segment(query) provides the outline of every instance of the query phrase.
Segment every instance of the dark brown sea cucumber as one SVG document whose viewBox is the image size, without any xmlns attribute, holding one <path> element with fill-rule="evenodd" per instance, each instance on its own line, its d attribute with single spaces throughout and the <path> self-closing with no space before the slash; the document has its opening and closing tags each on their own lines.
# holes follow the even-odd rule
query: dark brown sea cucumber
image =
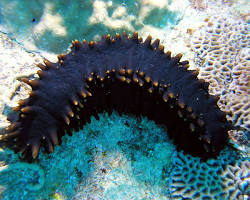
<svg viewBox="0 0 250 200">
<path fill-rule="evenodd" d="M 19 112 L 19 118 L 8 127 L 1 140 L 5 145 L 21 153 L 25 159 L 31 160 L 37 158 L 39 154 L 40 147 L 44 146 L 47 152 L 54 152 L 54 146 L 61 143 L 61 139 L 65 132 L 71 135 L 73 129 L 78 130 L 88 121 L 93 114 L 98 119 L 98 113 L 105 111 L 111 113 L 113 109 L 121 114 L 126 113 L 146 116 L 160 124 L 166 125 L 169 134 L 174 140 L 178 147 L 193 155 L 205 158 L 217 156 L 227 141 L 227 132 L 230 126 L 226 119 L 226 115 L 217 107 L 217 97 L 208 94 L 208 83 L 197 79 L 198 71 L 188 71 L 188 61 L 180 61 L 181 53 L 171 58 L 171 52 L 164 52 L 164 46 L 160 45 L 158 39 L 151 43 L 151 35 L 143 42 L 136 32 L 130 38 L 124 32 L 122 37 L 118 33 L 113 38 L 109 35 L 103 36 L 99 42 L 90 41 L 89 43 L 85 40 L 81 43 L 77 40 L 72 42 L 71 51 L 66 55 L 59 55 L 57 63 L 52 63 L 47 60 L 38 65 L 41 69 L 37 72 L 39 80 L 22 79 L 32 87 L 30 97 L 19 102 L 19 106 L 13 109 Z"/>
</svg>

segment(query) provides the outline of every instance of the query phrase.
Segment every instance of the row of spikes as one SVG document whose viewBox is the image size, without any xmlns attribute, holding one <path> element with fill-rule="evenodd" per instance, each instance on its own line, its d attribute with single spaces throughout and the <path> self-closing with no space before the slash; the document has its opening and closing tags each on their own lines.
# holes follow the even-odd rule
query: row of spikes
<svg viewBox="0 0 250 200">
<path fill-rule="evenodd" d="M 143 86 L 143 83 L 150 83 L 151 81 L 150 77 L 146 76 L 144 76 L 144 74 L 145 73 L 136 71 L 136 74 L 140 76 L 142 78 L 145 80 L 139 79 L 135 76 L 134 75 L 133 80 L 135 83 L 139 83 L 140 86 Z M 23 79 L 24 82 L 28 84 L 33 88 L 31 89 L 36 89 L 39 84 L 37 80 L 33 80 Z M 163 98 L 166 103 L 167 101 L 167 99 L 170 98 L 174 98 L 174 97 L 173 93 L 169 92 L 167 94 L 163 95 Z M 132 81 L 128 78 L 123 77 L 125 76 L 120 76 L 120 80 L 123 81 L 131 82 Z M 86 98 L 88 93 L 89 97 L 90 96 L 92 95 L 88 92 L 82 92 L 84 91 L 80 92 L 83 97 Z M 162 85 L 158 85 L 160 84 L 156 81 L 152 83 L 155 89 L 156 88 Z M 125 75 L 125 69 L 121 69 L 119 72 L 120 75 Z M 131 69 L 127 69 L 127 75 L 129 75 L 131 76 L 133 72 L 132 71 Z M 73 104 L 77 105 L 79 101 L 75 98 L 71 101 L 73 101 Z M 65 116 L 65 121 L 68 125 L 69 123 L 69 118 Z M 93 78 L 91 77 L 90 77 L 87 79 L 90 83 Z M 68 111 L 70 117 L 72 117 L 72 111 Z M 152 89 L 153 89 L 152 87 L 147 90 L 152 93 Z M 23 106 L 24 102 L 21 102 L 19 106 Z M 106 73 L 107 74 L 111 73 L 110 72 L 109 69 Z M 103 81 L 103 78 L 100 78 L 100 81 Z M 164 85 L 164 88 L 166 88 L 166 85 Z M 34 94 L 36 92 L 32 92 L 31 95 L 32 93 Z M 114 69 L 113 71 L 115 71 Z M 17 108 L 16 110 L 18 110 Z"/>
<path fill-rule="evenodd" d="M 160 41 L 161 40 L 157 39 L 152 43 L 152 36 L 150 35 L 149 34 L 143 43 L 143 41 L 141 37 L 139 38 L 137 32 L 134 32 L 131 38 L 125 33 L 127 32 L 123 32 L 123 39 L 127 39 L 129 40 L 131 39 L 137 43 L 142 43 L 140 44 L 145 45 L 155 50 L 156 51 L 157 49 L 159 53 L 164 54 L 167 58 L 171 59 L 177 63 L 179 62 L 182 56 L 182 54 L 180 53 L 176 55 L 177 56 L 171 58 L 171 51 L 164 52 L 164 45 L 160 45 Z M 98 42 L 91 41 L 88 43 L 85 39 L 81 44 L 78 40 L 74 40 L 73 42 L 72 40 L 72 49 L 79 50 L 81 47 L 81 45 L 85 45 L 88 44 L 90 48 L 94 48 L 94 47 Z M 111 35 L 110 34 L 102 36 L 102 40 L 103 40 L 109 43 L 114 43 L 118 40 L 121 40 L 121 37 L 119 33 L 118 33 L 114 36 L 116 37 L 111 37 Z M 65 58 L 65 56 L 66 55 L 62 54 L 58 56 L 58 59 L 61 64 Z M 188 62 L 189 61 L 184 61 L 179 64 L 187 68 L 189 67 Z"/>
<path fill-rule="evenodd" d="M 150 84 L 153 87 L 147 87 L 148 92 L 151 93 L 155 92 L 157 90 L 158 93 L 161 86 L 162 87 L 158 82 L 152 82 L 150 78 L 151 77 L 144 76 L 144 74 L 145 73 L 136 71 L 135 73 L 134 73 L 132 69 L 126 69 L 128 70 L 122 69 L 121 68 L 118 72 L 119 76 L 116 77 L 122 82 L 125 82 L 129 84 L 132 83 L 138 84 L 141 87 L 143 87 L 144 83 Z M 169 98 L 170 100 L 173 99 L 177 98 L 178 95 L 174 95 L 174 93 L 169 91 L 166 92 L 164 92 L 162 96 L 163 100 L 166 102 L 167 102 Z M 184 109 L 186 106 L 186 108 L 189 113 L 192 113 L 192 109 L 184 104 L 182 101 L 181 103 L 179 99 L 177 103 L 181 109 Z M 92 86 L 96 84 L 94 81 L 95 80 L 93 76 L 92 76 L 87 79 L 87 84 L 88 82 L 89 86 L 93 85 Z M 205 123 L 201 121 L 203 120 L 199 120 L 198 124 L 201 126 L 205 125 L 203 124 Z M 163 89 L 162 91 L 166 90 L 167 86 L 168 85 L 163 85 Z M 195 119 L 196 118 L 194 114 L 190 115 L 192 119 Z M 110 74 L 110 70 L 109 69 L 106 73 L 106 74 Z M 102 82 L 108 77 L 104 77 L 106 78 L 99 81 Z M 179 113 L 179 117 L 183 117 L 181 113 Z M 139 76 L 134 76 L 136 72 L 136 74 Z M 98 76 L 97 74 L 97 78 L 98 80 Z"/>
<path fill-rule="evenodd" d="M 18 127 L 18 123 L 14 123 L 7 129 L 9 132 L 8 137 L 16 137 L 20 132 L 14 130 Z M 68 107 L 67 109 L 68 117 L 66 115 L 65 120 L 65 121 L 68 126 L 70 122 L 69 117 L 74 118 L 74 114 L 72 110 Z M 21 109 L 22 114 L 23 113 L 29 113 L 32 111 L 32 107 L 25 107 Z M 76 100 L 72 100 L 72 101 L 75 106 L 80 105 L 78 106 L 83 107 L 83 104 L 82 106 L 80 102 L 75 99 Z M 184 109 L 185 107 L 184 103 L 178 101 L 177 103 L 181 109 Z M 195 130 L 195 125 L 192 123 L 190 123 L 190 128 L 193 133 Z M 168 92 L 168 98 L 172 99 L 175 98 L 174 94 L 170 92 L 169 94 Z M 202 120 L 198 119 L 197 120 L 199 125 L 203 127 L 204 123 Z M 36 150 L 32 150 L 32 153 L 34 159 L 37 155 L 37 151 Z M 132 74 L 131 70 L 128 69 L 125 73 L 129 74 L 127 75 L 132 75 Z M 124 69 L 123 69 L 118 73 L 121 75 L 125 75 L 124 73 Z M 186 107 L 189 112 L 192 112 L 192 110 L 190 107 Z M 205 139 L 208 142 L 206 143 L 210 143 L 210 141 L 206 136 Z M 87 95 L 85 93 L 82 95 L 85 99 Z M 183 117 L 181 115 L 183 114 L 179 113 L 178 112 L 179 117 Z M 159 85 L 154 83 L 155 87 Z M 140 74 L 143 78 L 143 73 L 141 73 Z M 146 77 L 145 81 L 148 80 Z M 109 74 L 108 70 L 107 73 L 108 74 Z M 34 147 L 32 146 L 32 148 L 36 148 Z M 122 78 L 121 81 L 123 81 Z M 194 119 L 196 118 L 194 117 L 193 117 Z M 136 80 L 135 82 L 137 82 Z M 148 82 L 150 82 L 149 80 Z M 89 96 L 91 96 L 90 94 Z M 44 137 L 43 139 L 45 139 Z M 19 124 L 20 126 L 20 123 Z"/>
<path fill-rule="evenodd" d="M 135 83 L 139 83 L 140 87 L 141 85 L 142 87 L 144 82 L 148 83 L 152 82 L 151 81 L 150 77 L 146 76 L 144 76 L 144 72 L 141 71 L 141 72 L 136 71 L 136 74 L 140 76 L 139 77 L 144 78 L 144 80 L 140 79 L 138 79 L 138 77 L 134 76 L 133 75 L 133 80 Z M 31 86 L 33 90 L 37 89 L 39 85 L 39 81 L 37 80 L 28 80 L 27 78 L 23 78 L 22 81 Z M 19 106 L 14 109 L 15 110 L 19 110 L 25 105 L 28 100 L 27 99 L 19 102 Z M 163 96 L 164 101 L 167 102 L 168 97 L 173 97 L 173 94 L 171 93 L 170 93 L 164 95 Z M 84 98 L 87 97 L 87 93 L 89 96 L 92 95 L 88 92 L 81 91 L 80 93 Z M 127 78 L 127 80 L 124 76 L 120 76 L 120 80 L 123 81 L 127 81 L 127 82 L 131 81 L 131 80 Z M 131 76 L 133 73 L 132 69 L 127 69 L 126 73 Z M 125 75 L 125 69 L 121 69 L 119 72 L 120 75 Z M 159 83 L 155 81 L 154 83 L 153 81 L 153 85 L 155 88 L 158 87 Z M 78 104 L 79 101 L 75 98 L 72 101 L 75 103 L 73 104 Z M 66 117 L 65 116 L 65 120 L 67 124 L 69 123 L 69 119 Z M 30 94 L 30 96 L 35 96 L 33 95 L 37 92 L 33 91 Z M 193 71 L 194 76 L 197 76 L 197 71 Z M 206 83 L 202 80 L 201 81 L 201 85 Z M 89 76 L 88 81 L 89 81 L 93 78 Z M 42 71 L 37 73 L 40 74 L 45 73 Z M 152 92 L 152 88 L 149 88 L 149 92 Z M 110 72 L 109 69 L 106 73 L 107 74 L 111 73 Z M 103 78 L 100 78 L 101 81 L 103 81 Z M 181 57 L 178 56 L 179 61 Z M 70 116 L 73 114 L 69 114 Z M 166 87 L 166 85 L 163 86 Z"/>
</svg>

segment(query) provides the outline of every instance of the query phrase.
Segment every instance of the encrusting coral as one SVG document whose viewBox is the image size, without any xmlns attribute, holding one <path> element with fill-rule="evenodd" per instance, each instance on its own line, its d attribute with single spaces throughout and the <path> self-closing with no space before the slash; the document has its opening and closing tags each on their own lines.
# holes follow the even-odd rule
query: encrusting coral
<svg viewBox="0 0 250 200">
<path fill-rule="evenodd" d="M 185 155 L 181 152 L 177 154 L 173 161 L 174 167 L 171 171 L 170 176 L 170 195 L 171 199 L 183 199 L 190 200 L 194 199 L 211 200 L 216 199 L 221 200 L 244 199 L 244 195 L 245 196 L 249 195 L 249 190 L 250 176 L 249 172 L 250 162 L 247 158 L 244 159 L 239 157 L 235 152 L 228 148 L 225 148 L 217 159 L 211 159 L 206 162 L 201 162 L 200 158 L 195 158 L 189 155 Z"/>
<path fill-rule="evenodd" d="M 195 31 L 191 37 L 189 45 L 196 54 L 196 58 L 195 62 L 199 67 L 200 72 L 199 77 L 209 82 L 209 93 L 217 95 L 221 95 L 218 104 L 222 110 L 228 112 L 227 118 L 232 121 L 235 127 L 243 128 L 241 129 L 250 131 L 250 94 L 249 75 L 250 71 L 249 64 L 249 51 L 250 43 L 248 31 L 249 25 L 243 21 L 236 22 L 222 17 L 217 16 L 204 19 L 208 24 L 199 30 Z M 230 135 L 237 141 L 237 131 Z"/>
</svg>

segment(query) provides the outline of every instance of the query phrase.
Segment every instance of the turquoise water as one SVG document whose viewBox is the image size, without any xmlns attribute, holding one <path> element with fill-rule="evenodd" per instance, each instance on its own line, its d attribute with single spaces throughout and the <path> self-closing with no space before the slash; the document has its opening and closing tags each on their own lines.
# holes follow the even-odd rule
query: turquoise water
<svg viewBox="0 0 250 200">
<path fill-rule="evenodd" d="M 42 1 L 30 0 L 0 0 L 1 14 L 1 24 L 11 36 L 15 38 L 21 43 L 26 40 L 32 41 L 38 49 L 56 53 L 61 53 L 65 51 L 73 40 L 77 39 L 81 41 L 82 39 L 92 40 L 101 34 L 114 34 L 117 32 L 121 33 L 124 31 L 131 33 L 138 31 L 146 25 L 150 25 L 157 28 L 162 28 L 166 26 L 174 26 L 181 19 L 182 13 L 168 10 L 167 7 L 159 8 L 154 6 L 151 11 L 144 15 L 140 15 L 139 11 L 143 5 L 138 1 L 129 0 L 129 1 L 116 0 L 112 1 L 98 1 L 103 3 L 97 3 L 98 11 L 103 14 L 100 19 L 90 23 L 91 16 L 93 16 L 94 10 L 94 5 L 92 0 L 78 0 L 73 3 L 69 0 L 56 0 L 52 1 L 46 0 Z M 116 19 L 119 25 L 115 28 L 104 23 L 110 20 L 113 21 L 113 23 Z M 118 9 L 126 10 L 121 16 L 112 16 Z M 103 10 L 99 8 L 101 6 L 105 7 L 105 12 L 102 13 Z M 130 22 L 127 25 L 124 21 Z M 55 24 L 61 25 L 58 28 Z M 38 27 L 40 27 L 42 26 L 41 31 Z M 47 22 L 47 17 L 50 18 Z M 60 33 L 59 29 L 62 29 Z"/>
<path fill-rule="evenodd" d="M 12 150 L 0 148 L 0 199 L 7 200 L 17 199 L 32 200 L 53 199 L 62 200 L 67 199 L 120 200 L 150 200 L 185 199 L 215 199 L 221 200 L 228 199 L 248 199 L 250 194 L 249 185 L 249 158 L 242 153 L 228 146 L 223 150 L 218 158 L 203 162 L 198 158 L 177 151 L 176 147 L 167 135 L 167 129 L 159 126 L 146 118 L 136 118 L 132 116 L 120 116 L 115 112 L 109 117 L 106 113 L 100 114 L 100 121 L 92 118 L 91 123 L 84 126 L 83 130 L 63 137 L 62 145 L 56 147 L 53 154 L 41 153 L 37 161 L 31 164 L 22 161 L 19 154 L 15 154 Z M 125 31 L 129 33 L 149 31 L 156 32 L 172 30 L 178 25 L 184 16 L 185 10 L 175 10 L 173 5 L 174 1 L 161 1 L 157 4 L 152 1 L 144 1 L 140 0 L 134 1 L 98 1 L 88 0 L 78 1 L 56 0 L 52 1 L 8 0 L 0 0 L 0 31 L 6 33 L 28 51 L 35 52 L 62 53 L 66 51 L 72 40 L 77 39 L 98 40 L 102 34 L 113 34 Z M 185 8 L 187 1 L 181 1 Z"/>
</svg>

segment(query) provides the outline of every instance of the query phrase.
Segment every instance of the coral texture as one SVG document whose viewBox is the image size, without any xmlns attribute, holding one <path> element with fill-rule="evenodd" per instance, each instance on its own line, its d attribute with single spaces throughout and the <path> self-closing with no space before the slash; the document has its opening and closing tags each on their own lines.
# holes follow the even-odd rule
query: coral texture
<svg viewBox="0 0 250 200">
<path fill-rule="evenodd" d="M 231 120 L 235 127 L 238 127 L 244 130 L 250 131 L 250 91 L 249 78 L 250 70 L 249 66 L 250 54 L 249 50 L 250 46 L 249 34 L 248 33 L 249 25 L 242 21 L 236 22 L 223 17 L 215 17 L 207 18 L 206 21 L 207 25 L 194 33 L 191 38 L 190 43 L 191 48 L 196 54 L 196 64 L 199 65 L 200 72 L 199 77 L 209 82 L 209 93 L 217 95 L 221 95 L 220 99 L 218 103 L 221 109 L 229 113 L 228 119 Z M 237 141 L 237 138 L 233 138 L 234 141 Z M 237 132 L 233 135 L 237 136 Z"/>
<path fill-rule="evenodd" d="M 100 42 L 91 41 L 87 43 L 85 39 L 82 44 L 78 41 L 73 42 L 72 51 L 65 55 L 58 55 L 58 63 L 52 63 L 47 60 L 44 61 L 45 65 L 38 65 L 42 70 L 37 72 L 41 80 L 21 79 L 33 88 L 30 97 L 20 102 L 15 110 L 20 112 L 19 119 L 11 124 L 6 130 L 6 134 L 2 136 L 2 141 L 6 141 L 7 145 L 22 153 L 25 158 L 37 158 L 41 144 L 49 152 L 53 152 L 54 146 L 60 143 L 65 129 L 71 136 L 73 128 L 77 130 L 89 121 L 89 117 L 93 115 L 98 118 L 97 114 L 106 110 L 110 113 L 114 109 L 121 113 L 131 113 L 137 115 L 145 115 L 159 123 L 167 126 L 169 135 L 175 139 L 176 144 L 187 152 L 197 156 L 208 157 L 217 155 L 226 142 L 229 125 L 226 120 L 225 115 L 217 106 L 217 98 L 209 95 L 207 89 L 208 85 L 201 80 L 197 80 L 197 71 L 187 71 L 188 61 L 180 62 L 181 53 L 171 59 L 170 52 L 164 53 L 164 47 L 160 45 L 158 39 L 151 43 L 151 35 L 143 42 L 136 32 L 131 38 L 125 32 L 122 37 L 118 34 L 114 37 L 104 35 Z"/>
<path fill-rule="evenodd" d="M 9 188 L 15 187 L 15 183 L 16 185 L 18 180 L 19 184 L 24 183 L 25 187 L 28 191 L 37 191 L 41 189 L 43 187 L 44 183 L 44 172 L 39 165 L 18 162 L 14 164 L 9 165 L 11 166 L 6 165 L 2 167 L 0 167 L 0 174 L 1 178 L 0 182 L 1 186 L 6 186 Z M 11 176 L 10 174 L 15 172 L 16 176 Z M 16 177 L 22 177 L 22 179 L 16 179 Z"/>
<path fill-rule="evenodd" d="M 227 148 L 222 151 L 220 156 L 216 159 L 211 159 L 206 162 L 201 162 L 199 158 L 195 158 L 191 156 L 180 153 L 177 156 L 174 162 L 174 166 L 175 166 L 171 172 L 170 179 L 170 193 L 171 199 L 185 199 L 189 200 L 196 199 L 208 200 L 217 199 L 244 199 L 249 193 L 249 187 L 250 180 L 249 167 L 250 163 L 248 159 L 240 159 L 235 152 Z"/>
</svg>

